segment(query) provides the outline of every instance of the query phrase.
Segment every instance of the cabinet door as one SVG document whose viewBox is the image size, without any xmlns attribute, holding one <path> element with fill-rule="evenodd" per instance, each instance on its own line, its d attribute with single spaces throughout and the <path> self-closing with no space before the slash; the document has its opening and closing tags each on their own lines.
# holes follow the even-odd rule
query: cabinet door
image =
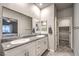
<svg viewBox="0 0 79 59">
<path fill-rule="evenodd" d="M 3 51 L 5 52 L 5 56 L 24 56 L 25 55 L 25 51 L 24 50 L 25 46 L 22 46 L 18 47 L 11 49 L 7 51 Z"/>
<path fill-rule="evenodd" d="M 47 49 L 48 47 L 47 37 L 45 38 L 44 39 L 44 49 Z"/>
<path fill-rule="evenodd" d="M 43 54 L 47 48 L 47 37 L 43 38 L 41 40 L 41 44 L 40 51 L 41 49 L 40 54 Z"/>
<path fill-rule="evenodd" d="M 30 42 L 32 43 L 28 43 L 26 46 L 26 56 L 35 56 L 35 42 Z"/>
<path fill-rule="evenodd" d="M 25 56 L 25 51 L 19 51 L 19 52 L 14 55 L 16 56 Z"/>
<path fill-rule="evenodd" d="M 29 56 L 35 56 L 35 46 L 31 46 L 30 48 L 29 46 Z"/>
<path fill-rule="evenodd" d="M 35 53 L 38 57 L 40 55 L 41 47 L 41 40 L 37 40 L 35 45 L 36 47 Z"/>
<path fill-rule="evenodd" d="M 39 42 L 42 42 L 38 45 L 40 45 L 40 55 L 42 55 L 42 53 L 43 53 L 45 48 L 44 45 L 44 38 L 40 39 L 41 41 Z"/>
<path fill-rule="evenodd" d="M 44 51 L 44 38 L 41 39 L 37 41 L 36 42 L 36 55 L 38 55 L 38 56 L 42 55 L 42 54 Z"/>
</svg>

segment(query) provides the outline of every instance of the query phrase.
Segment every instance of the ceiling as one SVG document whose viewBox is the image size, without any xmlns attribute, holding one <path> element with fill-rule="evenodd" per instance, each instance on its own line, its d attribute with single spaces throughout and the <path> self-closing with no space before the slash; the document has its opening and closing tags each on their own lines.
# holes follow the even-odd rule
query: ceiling
<svg viewBox="0 0 79 59">
<path fill-rule="evenodd" d="M 72 5 L 72 3 L 55 3 L 57 10 L 61 10 L 65 8 L 71 7 Z M 42 9 L 49 6 L 53 4 L 54 3 L 42 3 L 42 5 L 39 4 L 41 3 L 33 3 L 37 6 L 41 9 Z"/>
<path fill-rule="evenodd" d="M 56 6 L 57 10 L 60 10 L 73 6 L 72 3 L 56 3 Z"/>
<path fill-rule="evenodd" d="M 46 7 L 47 7 L 53 3 L 42 3 L 42 5 L 39 4 L 41 3 L 35 3 L 36 7 L 37 6 L 41 9 L 45 8 Z"/>
</svg>

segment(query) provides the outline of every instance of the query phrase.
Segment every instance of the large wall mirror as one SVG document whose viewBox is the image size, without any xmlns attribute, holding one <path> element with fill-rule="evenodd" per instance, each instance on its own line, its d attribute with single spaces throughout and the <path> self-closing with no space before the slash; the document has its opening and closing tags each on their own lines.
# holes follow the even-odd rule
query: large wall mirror
<svg viewBox="0 0 79 59">
<path fill-rule="evenodd" d="M 5 34 L 15 34 L 19 31 L 17 31 L 18 28 L 17 27 L 18 23 L 16 19 L 5 17 L 3 17 L 2 22 L 2 33 Z"/>
</svg>

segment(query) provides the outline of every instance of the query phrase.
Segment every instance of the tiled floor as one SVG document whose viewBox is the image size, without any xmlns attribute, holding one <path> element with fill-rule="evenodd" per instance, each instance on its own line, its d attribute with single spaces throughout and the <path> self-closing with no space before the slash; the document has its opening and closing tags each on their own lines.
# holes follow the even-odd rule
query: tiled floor
<svg viewBox="0 0 79 59">
<path fill-rule="evenodd" d="M 70 47 L 69 46 L 68 42 L 66 41 L 61 41 L 59 46 L 56 51 L 56 52 L 47 51 L 42 55 L 45 56 L 73 56 L 73 53 Z"/>
<path fill-rule="evenodd" d="M 68 47 L 64 46 L 60 46 L 60 48 L 59 46 L 56 52 L 53 52 L 47 51 L 42 55 L 45 56 L 73 56 L 73 54 L 72 50 Z"/>
<path fill-rule="evenodd" d="M 56 52 L 54 52 L 46 51 L 43 56 L 73 56 L 73 53 L 71 49 L 65 46 L 63 47 L 59 47 Z"/>
</svg>

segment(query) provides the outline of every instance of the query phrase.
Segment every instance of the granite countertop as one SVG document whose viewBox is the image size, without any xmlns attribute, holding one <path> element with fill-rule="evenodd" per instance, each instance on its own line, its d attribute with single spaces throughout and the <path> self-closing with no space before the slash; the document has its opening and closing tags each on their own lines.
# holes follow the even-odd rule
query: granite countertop
<svg viewBox="0 0 79 59">
<path fill-rule="evenodd" d="M 29 35 L 22 36 L 20 37 L 16 35 L 17 36 L 3 36 L 1 41 L 2 43 L 7 42 L 9 42 L 17 39 L 30 37 L 36 36 L 36 34 L 27 34 Z M 39 35 L 39 34 L 38 33 L 38 35 Z"/>
<path fill-rule="evenodd" d="M 30 37 L 26 37 L 17 39 L 15 40 L 19 40 L 18 41 L 22 39 L 24 40 L 31 39 L 28 41 L 23 43 L 17 44 L 11 44 L 12 41 L 8 42 L 6 42 L 2 43 L 2 44 L 4 51 L 6 51 L 17 47 L 22 45 L 27 44 L 40 39 L 48 36 L 46 35 L 43 36 L 45 37 L 38 37 L 34 36 Z M 13 41 L 15 41 L 14 39 Z M 37 36 L 38 36 L 38 35 L 37 34 Z"/>
</svg>

